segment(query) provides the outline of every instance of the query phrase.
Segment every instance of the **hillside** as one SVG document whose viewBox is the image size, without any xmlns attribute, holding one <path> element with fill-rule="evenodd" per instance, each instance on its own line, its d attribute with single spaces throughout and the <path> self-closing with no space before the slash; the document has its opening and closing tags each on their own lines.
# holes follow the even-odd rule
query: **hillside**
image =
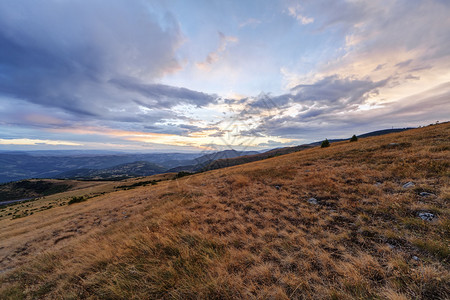
<svg viewBox="0 0 450 300">
<path fill-rule="evenodd" d="M 358 135 L 356 136 L 359 138 L 365 138 L 369 137 L 380 136 L 392 133 L 397 133 L 413 129 L 415 128 L 393 128 L 391 129 L 386 129 L 374 131 Z M 345 141 L 350 139 L 350 137 L 347 139 L 329 139 L 329 142 L 338 142 Z M 322 141 L 318 141 L 309 144 L 307 145 L 314 146 L 320 146 Z"/>
<path fill-rule="evenodd" d="M 80 169 L 64 172 L 55 176 L 55 177 L 63 179 L 67 178 L 68 179 L 97 180 L 106 180 L 131 178 L 135 177 L 144 176 L 149 176 L 161 173 L 166 169 L 161 166 L 151 163 L 144 161 L 137 161 L 132 163 L 122 164 L 113 167 L 102 169 Z"/>
<path fill-rule="evenodd" d="M 129 188 L 119 187 L 113 182 L 85 202 L 66 205 L 69 194 L 56 194 L 32 203 L 59 204 L 27 216 L 12 220 L 8 218 L 0 220 L 0 258 L 1 278 L 0 298 L 19 298 L 201 299 L 448 299 L 450 295 L 449 247 L 450 241 L 450 123 L 362 139 L 356 142 L 341 141 L 323 149 L 318 147 L 242 165 L 205 172 L 172 180 L 173 175 L 159 175 L 128 182 Z M 82 190 L 77 195 L 87 195 L 96 191 Z M 7 208 L 24 209 L 17 205 Z"/>
<path fill-rule="evenodd" d="M 232 158 L 228 158 L 218 159 L 201 166 L 194 171 L 205 171 L 223 168 L 257 161 L 277 156 L 291 153 L 311 148 L 314 146 L 310 145 L 299 145 L 301 146 L 286 147 L 270 150 L 262 153 L 246 155 Z"/>
<path fill-rule="evenodd" d="M 170 170 L 172 172 L 186 171 L 193 172 L 199 172 L 217 169 L 249 163 L 277 156 L 291 153 L 307 149 L 321 145 L 322 141 L 318 141 L 312 143 L 289 147 L 283 147 L 269 150 L 260 153 L 248 151 L 239 153 L 241 155 L 224 155 L 220 152 L 207 156 L 205 156 L 195 159 L 192 165 L 179 166 Z M 360 138 L 384 135 L 386 134 L 400 132 L 412 129 L 413 128 L 401 128 L 397 129 L 390 129 L 380 130 L 359 135 Z M 329 142 L 337 142 L 349 140 L 350 139 L 330 139 Z M 230 150 L 235 152 L 234 150 Z"/>
<path fill-rule="evenodd" d="M 233 160 L 248 156 L 256 155 L 260 152 L 254 151 L 237 151 L 232 149 L 230 150 L 226 150 L 203 155 L 190 161 L 189 164 L 176 167 L 168 170 L 168 172 L 178 172 L 183 171 L 194 172 L 203 171 L 209 165 L 217 161 L 226 160 Z M 221 167 L 225 167 L 223 164 Z"/>
<path fill-rule="evenodd" d="M 21 181 L 3 184 L 0 184 L 0 205 L 5 201 L 39 197 L 63 192 L 69 189 L 72 186 L 67 182 L 58 182 L 47 180 L 23 180 Z"/>
</svg>

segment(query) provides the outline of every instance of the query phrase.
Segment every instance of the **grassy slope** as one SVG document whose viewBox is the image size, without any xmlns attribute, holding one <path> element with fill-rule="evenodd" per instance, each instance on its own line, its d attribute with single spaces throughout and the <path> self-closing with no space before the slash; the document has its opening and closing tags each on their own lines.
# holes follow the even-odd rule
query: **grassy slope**
<svg viewBox="0 0 450 300">
<path fill-rule="evenodd" d="M 58 206 L 65 205 L 70 198 L 74 196 L 83 196 L 92 197 L 101 193 L 113 191 L 114 187 L 117 183 L 112 182 L 86 181 L 47 179 L 34 179 L 30 180 L 26 180 L 25 182 L 39 183 L 39 186 L 50 186 L 50 189 L 46 189 L 43 193 L 38 193 L 31 189 L 26 190 L 22 189 L 13 192 L 18 193 L 22 193 L 21 198 L 31 197 L 38 197 L 33 200 L 16 203 L 0 207 L 0 220 L 25 217 L 32 214 Z M 14 188 L 15 183 L 9 183 L 4 185 L 6 192 L 9 187 L 9 189 Z M 55 194 L 51 193 L 59 189 L 64 189 L 68 186 L 69 187 L 67 191 L 60 192 Z M 50 191 L 49 195 L 44 195 Z M 24 182 L 25 181 L 19 181 L 18 183 Z"/>
<path fill-rule="evenodd" d="M 131 211 L 139 207 L 139 203 L 131 203 L 129 198 L 122 198 L 121 193 L 114 191 L 134 188 L 133 186 L 141 184 L 148 184 L 153 180 L 166 180 L 172 178 L 176 174 L 161 174 L 153 176 L 117 182 L 87 181 L 78 181 L 70 180 L 64 181 L 51 179 L 46 181 L 71 184 L 71 190 L 61 193 L 43 197 L 36 200 L 13 204 L 0 208 L 0 274 L 29 261 L 31 257 L 38 253 L 59 248 L 95 230 L 100 230 L 121 219 L 128 217 Z M 71 197 L 83 197 L 88 200 L 81 205 L 67 205 Z M 105 201 L 94 201 L 100 199 Z M 128 215 L 124 215 L 124 210 Z"/>
<path fill-rule="evenodd" d="M 234 166 L 257 161 L 281 155 L 283 155 L 303 150 L 314 147 L 310 145 L 299 145 L 301 146 L 286 147 L 268 151 L 267 152 L 250 155 L 247 155 L 233 158 L 221 159 L 216 160 L 201 168 L 200 170 L 203 171 L 211 170 Z"/>
<path fill-rule="evenodd" d="M 2 220 L 0 241 L 23 241 L 24 235 L 13 231 L 27 224 L 27 235 L 38 235 L 48 251 L 29 259 L 15 270 L 6 272 L 0 279 L 2 298 L 77 298 L 81 297 L 129 299 L 134 298 L 196 298 L 353 299 L 444 299 L 450 297 L 449 242 L 450 223 L 449 150 L 450 123 L 361 140 L 355 143 L 341 142 L 324 149 L 316 148 L 244 165 L 212 171 L 127 191 L 114 192 L 77 204 L 56 208 L 18 220 Z M 44 242 L 52 238 L 32 226 L 46 221 L 45 232 L 67 235 L 67 230 L 76 228 L 76 221 L 90 229 L 63 244 L 55 242 L 54 247 Z M 416 216 L 421 210 L 435 213 L 439 218 L 431 222 L 423 221 Z M 311 196 L 319 200 L 318 206 L 305 201 Z M 401 186 L 411 180 L 416 185 L 406 190 Z M 423 190 L 436 195 L 424 198 L 418 195 Z M 29 240 L 28 247 L 40 241 Z M 100 225 L 95 227 L 96 218 L 100 218 Z"/>
<path fill-rule="evenodd" d="M 4 201 L 20 199 L 31 198 L 49 195 L 66 191 L 72 187 L 68 182 L 59 181 L 51 180 L 37 180 L 33 179 L 31 180 L 24 180 L 15 182 L 0 184 L 0 201 Z"/>
</svg>

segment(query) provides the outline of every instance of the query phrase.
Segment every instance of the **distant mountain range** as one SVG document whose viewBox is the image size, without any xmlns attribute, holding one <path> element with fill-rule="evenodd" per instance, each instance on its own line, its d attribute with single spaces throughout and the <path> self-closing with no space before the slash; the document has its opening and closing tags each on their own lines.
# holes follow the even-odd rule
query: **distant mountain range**
<svg viewBox="0 0 450 300">
<path fill-rule="evenodd" d="M 186 171 L 191 172 L 198 172 L 242 164 L 306 149 L 319 145 L 321 141 L 298 146 L 272 149 L 264 152 L 227 150 L 201 155 L 201 153 L 161 153 L 141 154 L 125 153 L 110 151 L 82 151 L 78 150 L 60 151 L 0 152 L 0 183 L 32 178 L 54 178 L 98 180 L 109 180 L 152 175 L 161 173 Z M 405 128 L 401 129 L 391 129 L 381 130 L 359 135 L 360 138 L 380 135 L 407 130 L 412 128 Z M 342 141 L 346 139 L 329 139 L 330 142 Z"/>
<path fill-rule="evenodd" d="M 83 169 L 90 169 L 99 170 L 113 167 L 124 164 L 133 163 L 139 161 L 145 161 L 160 166 L 165 170 L 181 165 L 189 164 L 194 159 L 198 157 L 199 153 L 164 153 L 142 154 L 119 153 L 111 154 L 99 152 L 99 153 L 72 151 L 56 151 L 53 153 L 49 151 L 12 152 L 0 152 L 0 183 L 32 178 L 57 178 L 61 173 Z"/>
</svg>

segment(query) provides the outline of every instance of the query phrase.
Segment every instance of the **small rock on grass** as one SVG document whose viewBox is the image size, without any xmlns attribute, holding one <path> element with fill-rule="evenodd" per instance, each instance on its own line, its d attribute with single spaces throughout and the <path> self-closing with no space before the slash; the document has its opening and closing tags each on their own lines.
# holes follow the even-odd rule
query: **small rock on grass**
<svg viewBox="0 0 450 300">
<path fill-rule="evenodd" d="M 424 197 L 434 196 L 434 194 L 426 192 L 422 192 L 418 194 L 421 196 Z"/>
<path fill-rule="evenodd" d="M 427 221 L 431 221 L 435 218 L 437 217 L 433 214 L 428 212 L 420 212 L 418 215 L 421 219 Z"/>
<path fill-rule="evenodd" d="M 414 186 L 415 184 L 414 183 L 410 181 L 410 182 L 405 183 L 402 187 L 405 188 L 409 188 Z"/>
<path fill-rule="evenodd" d="M 315 205 L 319 204 L 318 203 L 317 199 L 313 198 L 310 198 L 306 201 L 309 203 Z"/>
</svg>

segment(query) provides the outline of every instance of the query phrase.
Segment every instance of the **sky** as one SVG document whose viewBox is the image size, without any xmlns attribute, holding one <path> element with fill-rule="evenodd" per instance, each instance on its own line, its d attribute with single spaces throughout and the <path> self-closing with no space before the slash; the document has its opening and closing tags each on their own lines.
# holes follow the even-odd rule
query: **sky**
<svg viewBox="0 0 450 300">
<path fill-rule="evenodd" d="M 351 0 L 278 1 L 272 0 L 237 1 L 105 0 L 0 0 L 0 150 L 96 149 L 150 152 L 204 151 L 230 149 L 258 150 L 297 145 L 329 138 L 346 138 L 378 129 L 413 127 L 449 120 L 450 111 L 450 0 L 365 1 Z"/>
</svg>

